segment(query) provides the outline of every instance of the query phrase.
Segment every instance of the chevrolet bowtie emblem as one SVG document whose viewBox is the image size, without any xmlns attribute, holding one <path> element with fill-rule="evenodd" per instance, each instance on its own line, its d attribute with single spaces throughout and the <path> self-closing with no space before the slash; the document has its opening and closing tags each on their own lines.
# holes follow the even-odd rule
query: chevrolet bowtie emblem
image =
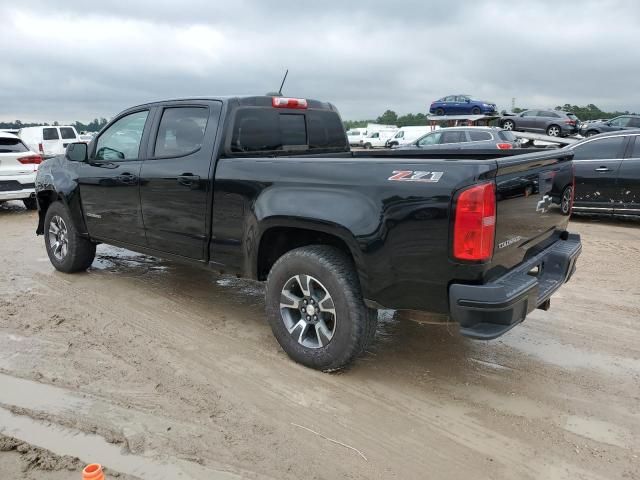
<svg viewBox="0 0 640 480">
<path fill-rule="evenodd" d="M 548 211 L 550 206 L 551 206 L 552 201 L 552 197 L 548 195 L 544 195 L 541 200 L 537 203 L 536 210 L 538 212 L 544 213 Z"/>
</svg>

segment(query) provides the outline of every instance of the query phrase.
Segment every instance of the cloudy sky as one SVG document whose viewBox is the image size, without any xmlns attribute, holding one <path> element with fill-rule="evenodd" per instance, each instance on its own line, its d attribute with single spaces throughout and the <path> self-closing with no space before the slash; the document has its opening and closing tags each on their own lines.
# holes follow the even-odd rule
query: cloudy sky
<svg viewBox="0 0 640 480">
<path fill-rule="evenodd" d="M 291 71 L 283 92 L 287 95 L 329 100 L 337 105 L 345 119 L 372 118 L 389 108 L 399 113 L 425 112 L 432 100 L 451 93 L 469 93 L 508 109 L 514 96 L 518 106 L 531 107 L 594 103 L 604 109 L 640 111 L 640 47 L 640 0 L 528 1 L 432 1 L 422 0 L 372 1 L 296 0 L 114 0 L 93 2 L 85 0 L 0 0 L 0 121 L 86 121 L 98 116 L 110 117 L 126 107 L 151 100 L 200 95 L 262 94 L 277 88 L 286 67 Z"/>
</svg>

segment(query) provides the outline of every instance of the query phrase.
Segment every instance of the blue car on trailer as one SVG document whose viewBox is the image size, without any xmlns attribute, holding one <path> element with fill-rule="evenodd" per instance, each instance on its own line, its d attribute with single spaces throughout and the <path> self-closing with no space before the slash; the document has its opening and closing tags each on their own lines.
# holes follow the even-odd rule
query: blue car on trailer
<svg viewBox="0 0 640 480">
<path fill-rule="evenodd" d="M 437 116 L 448 115 L 453 115 L 468 114 L 472 115 L 491 114 L 497 114 L 497 108 L 495 103 L 481 100 L 475 100 L 469 95 L 449 95 L 433 102 L 430 106 L 429 113 Z"/>
</svg>

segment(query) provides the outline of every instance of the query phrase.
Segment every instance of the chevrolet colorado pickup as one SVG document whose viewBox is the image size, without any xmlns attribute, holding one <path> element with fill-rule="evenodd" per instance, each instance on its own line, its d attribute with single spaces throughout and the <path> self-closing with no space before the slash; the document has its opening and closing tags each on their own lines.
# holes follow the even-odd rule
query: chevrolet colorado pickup
<svg viewBox="0 0 640 480">
<path fill-rule="evenodd" d="M 184 99 L 145 104 L 126 110 L 113 119 L 90 144 L 72 143 L 64 155 L 49 159 L 39 167 L 36 184 L 39 218 L 37 233 L 43 235 L 51 264 L 64 273 L 88 269 L 94 258 L 97 244 L 106 243 L 266 282 L 266 315 L 276 339 L 291 358 L 307 366 L 329 372 L 346 366 L 371 343 L 375 336 L 378 308 L 407 309 L 448 314 L 466 337 L 492 340 L 515 326 L 536 308 L 548 309 L 550 296 L 572 276 L 581 249 L 580 236 L 566 232 L 568 218 L 561 210 L 563 195 L 573 183 L 572 153 L 562 149 L 495 159 L 472 153 L 404 151 L 351 152 L 338 112 L 331 104 L 313 100 L 258 96 L 250 97 Z"/>
</svg>

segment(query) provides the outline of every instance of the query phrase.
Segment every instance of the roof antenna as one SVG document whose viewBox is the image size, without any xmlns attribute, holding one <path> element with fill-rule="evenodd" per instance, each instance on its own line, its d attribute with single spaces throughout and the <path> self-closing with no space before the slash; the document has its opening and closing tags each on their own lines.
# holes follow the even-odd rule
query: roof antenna
<svg viewBox="0 0 640 480">
<path fill-rule="evenodd" d="M 282 90 L 288 74 L 288 70 L 287 68 L 284 76 L 279 90 L 278 93 L 279 96 L 282 96 Z"/>
</svg>

